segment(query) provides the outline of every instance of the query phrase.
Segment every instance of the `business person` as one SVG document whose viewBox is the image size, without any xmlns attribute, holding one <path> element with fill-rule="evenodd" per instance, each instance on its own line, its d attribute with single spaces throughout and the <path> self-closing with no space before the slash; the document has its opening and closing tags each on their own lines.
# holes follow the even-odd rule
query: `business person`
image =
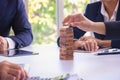
<svg viewBox="0 0 120 80">
<path fill-rule="evenodd" d="M 25 9 L 25 7 L 23 1 L 24 0 L 0 0 L 0 50 L 1 52 L 7 49 L 19 48 L 27 46 L 32 42 L 33 38 L 31 30 L 31 27 L 29 22 L 27 16 Z M 14 35 L 10 36 L 9 35 L 11 27 L 13 29 Z"/>
<path fill-rule="evenodd" d="M 115 21 L 119 21 L 120 19 L 120 1 L 118 0 L 101 0 L 99 1 L 94 3 L 88 4 L 84 15 L 89 19 L 95 22 L 100 22 Z M 99 35 L 101 34 L 94 33 L 95 37 L 99 39 L 112 39 L 109 37 L 110 38 L 103 36 L 105 35 Z M 77 33 L 77 31 L 74 32 Z"/>
<path fill-rule="evenodd" d="M 89 19 L 96 22 L 112 21 L 116 21 L 120 20 L 120 7 L 119 3 L 120 4 L 119 0 L 103 0 L 93 3 L 91 3 L 87 5 L 86 10 L 84 15 Z M 107 37 L 103 35 L 95 33 L 94 34 L 96 38 L 89 36 L 90 37 L 87 37 L 85 35 L 84 39 L 83 38 L 82 36 L 82 39 L 78 40 L 76 40 L 74 44 L 75 46 L 75 48 L 81 47 L 82 46 L 82 42 L 83 43 L 88 43 L 90 41 L 85 41 L 84 42 L 82 41 L 85 40 L 86 37 L 87 39 L 88 40 L 89 40 L 88 38 L 89 38 L 96 39 L 91 41 L 95 43 L 93 44 L 96 45 L 98 44 L 94 41 L 98 40 L 102 40 L 111 39 L 111 37 Z M 82 35 L 83 37 L 84 33 L 86 32 L 79 30 L 81 29 L 79 29 L 75 27 L 74 30 L 74 38 L 77 39 L 81 38 Z M 68 15 L 67 17 L 72 17 L 72 15 Z M 58 44 L 59 46 L 59 38 L 57 42 Z"/>
<path fill-rule="evenodd" d="M 74 18 L 71 22 L 71 20 L 73 17 L 69 18 L 70 17 L 66 17 L 63 22 L 63 25 L 68 26 L 73 26 L 73 27 L 75 26 L 80 29 L 84 31 L 90 31 L 100 34 L 104 35 L 105 37 L 109 37 L 112 39 L 104 40 L 99 40 L 92 38 L 94 39 L 90 38 L 92 39 L 89 38 L 89 40 L 96 40 L 97 44 L 104 47 L 120 48 L 120 42 L 119 44 L 120 40 L 120 35 L 119 37 L 120 33 L 120 26 L 119 28 L 120 24 L 120 21 L 108 22 L 94 22 L 85 17 L 84 15 L 80 14 L 79 14 L 72 15 L 75 17 Z M 97 45 L 93 45 L 92 43 L 92 46 L 90 42 L 89 44 L 86 45 L 85 43 L 83 47 L 86 47 L 89 51 L 89 49 L 93 50 L 91 49 L 97 49 L 98 46 Z"/>
<path fill-rule="evenodd" d="M 26 80 L 24 79 L 28 78 L 28 76 L 24 69 L 20 67 L 20 66 L 7 61 L 3 61 L 1 62 L 0 63 L 0 80 Z"/>
</svg>

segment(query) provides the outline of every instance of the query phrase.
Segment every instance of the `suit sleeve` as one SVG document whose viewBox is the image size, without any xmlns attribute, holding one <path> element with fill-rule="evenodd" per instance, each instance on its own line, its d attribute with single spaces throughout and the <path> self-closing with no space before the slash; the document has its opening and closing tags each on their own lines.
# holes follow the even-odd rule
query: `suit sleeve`
<svg viewBox="0 0 120 80">
<path fill-rule="evenodd" d="M 107 37 L 111 36 L 110 37 L 112 38 L 111 41 L 112 39 L 111 43 L 111 47 L 114 48 L 120 48 L 120 21 L 115 21 L 117 22 L 105 22 L 106 34 Z"/>
<path fill-rule="evenodd" d="M 106 27 L 106 37 L 110 37 L 109 36 L 112 38 L 116 39 L 120 39 L 120 21 L 116 21 L 114 22 L 105 22 L 105 27 L 106 25 L 105 29 Z"/>
<path fill-rule="evenodd" d="M 31 26 L 28 20 L 27 13 L 26 15 L 25 7 L 23 1 L 24 0 L 17 0 L 16 13 L 16 14 L 12 23 L 12 26 L 15 36 L 10 36 L 10 38 L 14 40 L 16 44 L 15 48 L 19 48 L 27 46 L 32 42 L 33 38 L 32 31 L 31 30 Z"/>
<path fill-rule="evenodd" d="M 120 39 L 115 39 L 117 40 L 112 40 L 111 45 L 112 48 L 120 48 Z"/>
</svg>

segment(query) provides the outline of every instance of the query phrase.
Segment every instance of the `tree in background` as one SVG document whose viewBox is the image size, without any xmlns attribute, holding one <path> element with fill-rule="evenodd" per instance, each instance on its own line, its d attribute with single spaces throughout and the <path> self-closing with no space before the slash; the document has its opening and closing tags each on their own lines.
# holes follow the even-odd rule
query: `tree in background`
<svg viewBox="0 0 120 80">
<path fill-rule="evenodd" d="M 55 0 L 29 0 L 29 5 L 28 3 L 29 9 L 29 19 L 32 26 L 33 33 L 34 37 L 34 39 L 33 43 L 36 44 L 34 43 L 41 44 L 48 44 L 52 42 L 56 42 L 55 41 L 54 39 L 56 34 L 55 35 L 56 31 L 56 27 L 55 20 L 56 14 L 55 10 L 56 12 Z"/>
<path fill-rule="evenodd" d="M 57 32 L 56 17 L 56 1 L 54 0 L 29 0 L 28 7 L 29 11 L 28 9 L 29 13 L 28 11 L 29 15 L 28 13 L 30 23 L 31 23 L 32 28 L 34 37 L 33 44 L 44 44 L 55 43 L 57 38 Z M 85 5 L 90 1 L 88 0 L 64 0 L 64 12 L 65 16 L 69 14 L 82 11 L 83 12 L 85 8 Z"/>
</svg>

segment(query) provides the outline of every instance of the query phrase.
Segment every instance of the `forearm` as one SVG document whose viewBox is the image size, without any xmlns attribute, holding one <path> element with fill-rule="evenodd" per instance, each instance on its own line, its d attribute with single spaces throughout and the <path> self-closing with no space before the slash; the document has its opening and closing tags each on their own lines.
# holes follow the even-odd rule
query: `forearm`
<svg viewBox="0 0 120 80">
<path fill-rule="evenodd" d="M 74 48 L 75 50 L 79 49 L 83 49 L 83 46 L 85 41 L 78 40 L 74 40 Z"/>
<path fill-rule="evenodd" d="M 92 27 L 90 27 L 92 32 L 96 32 L 96 33 L 105 35 L 106 34 L 105 25 L 103 22 L 93 22 L 91 26 Z"/>
<path fill-rule="evenodd" d="M 22 31 L 20 34 L 18 31 L 17 35 L 13 36 L 10 36 L 11 39 L 14 40 L 16 45 L 15 48 L 20 48 L 25 47 L 31 44 L 32 40 L 33 40 L 33 36 L 31 30 L 24 30 L 26 31 Z"/>
<path fill-rule="evenodd" d="M 111 40 L 101 40 L 98 42 L 98 46 L 103 47 L 111 48 Z"/>
</svg>

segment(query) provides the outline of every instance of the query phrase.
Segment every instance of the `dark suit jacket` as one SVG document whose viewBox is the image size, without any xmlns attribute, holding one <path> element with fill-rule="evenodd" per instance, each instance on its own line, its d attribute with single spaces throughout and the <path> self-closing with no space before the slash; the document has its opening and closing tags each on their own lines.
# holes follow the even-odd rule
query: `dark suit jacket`
<svg viewBox="0 0 120 80">
<path fill-rule="evenodd" d="M 112 47 L 115 48 L 120 48 L 120 21 L 115 21 L 117 22 L 105 22 L 106 34 L 106 36 L 110 36 L 112 41 L 111 44 Z"/>
<path fill-rule="evenodd" d="M 101 2 L 99 1 L 97 2 L 88 4 L 85 11 L 84 15 L 89 19 L 95 22 L 104 22 L 104 19 L 101 13 Z M 109 39 L 114 39 L 112 38 L 116 39 L 117 38 L 118 40 L 118 36 L 116 37 L 113 36 L 115 35 L 111 36 L 107 35 L 105 36 L 100 34 L 94 33 L 94 34 L 96 38 L 104 40 Z M 79 39 L 80 37 L 84 35 L 85 32 L 75 27 L 74 28 L 74 37 L 75 39 Z M 117 13 L 116 20 L 117 21 L 119 21 L 120 19 L 120 2 L 119 4 Z M 59 38 L 57 41 L 57 42 L 59 46 Z M 113 44 L 115 46 L 113 42 L 111 46 L 113 47 Z M 120 34 L 120 30 L 118 34 L 117 32 L 117 35 Z"/>
<path fill-rule="evenodd" d="M 89 19 L 95 22 L 104 22 L 104 19 L 101 13 L 101 2 L 99 1 L 100 2 L 92 3 L 87 5 L 86 10 L 84 15 Z M 95 33 L 94 34 L 96 38 L 105 40 L 106 39 L 112 39 L 111 36 L 106 36 Z M 120 3 L 119 1 L 118 11 L 117 12 L 116 21 L 119 21 L 120 19 Z"/>
<path fill-rule="evenodd" d="M 18 48 L 27 46 L 32 42 L 33 38 L 31 30 L 31 27 L 28 21 L 28 20 L 25 9 L 24 5 L 23 0 L 0 0 L 0 36 L 7 37 L 11 38 L 12 39 L 15 41 L 16 45 L 15 47 Z M 11 26 L 14 32 L 15 36 L 9 36 L 9 33 L 11 28 Z"/>
</svg>

